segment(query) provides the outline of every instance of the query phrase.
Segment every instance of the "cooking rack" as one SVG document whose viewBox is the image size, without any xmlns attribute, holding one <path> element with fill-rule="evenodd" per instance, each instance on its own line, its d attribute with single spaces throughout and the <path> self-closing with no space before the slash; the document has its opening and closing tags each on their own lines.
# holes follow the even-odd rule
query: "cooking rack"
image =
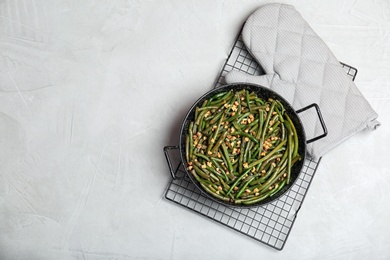
<svg viewBox="0 0 390 260">
<path fill-rule="evenodd" d="M 238 208 L 228 207 L 212 200 L 203 195 L 195 186 L 187 176 L 180 159 L 180 152 L 178 146 L 165 146 L 164 151 L 172 177 L 165 194 L 165 198 L 194 212 L 232 229 L 253 239 L 269 246 L 277 250 L 282 250 L 286 242 L 299 211 L 321 160 L 315 160 L 311 158 L 306 159 L 298 179 L 288 192 L 278 199 L 268 204 L 262 206 L 251 208 Z M 215 82 L 214 89 L 225 84 L 225 76 L 229 71 L 234 70 L 242 71 L 254 75 L 260 75 L 264 74 L 262 69 L 249 53 L 244 44 L 240 32 L 220 73 Z M 357 69 L 341 62 L 347 74 L 353 81 L 357 73 Z"/>
</svg>

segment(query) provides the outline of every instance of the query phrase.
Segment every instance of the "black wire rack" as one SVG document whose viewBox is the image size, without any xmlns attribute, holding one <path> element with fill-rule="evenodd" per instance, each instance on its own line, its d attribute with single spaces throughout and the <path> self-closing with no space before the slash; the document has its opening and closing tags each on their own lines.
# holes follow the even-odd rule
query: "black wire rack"
<svg viewBox="0 0 390 260">
<path fill-rule="evenodd" d="M 308 190 L 321 159 L 316 161 L 310 158 L 306 159 L 299 178 L 289 191 L 277 200 L 263 206 L 251 208 L 231 208 L 209 199 L 199 191 L 187 176 L 180 159 L 180 152 L 178 146 L 165 146 L 164 151 L 173 178 L 166 189 L 165 198 L 194 212 L 232 229 L 255 240 L 278 250 L 282 250 L 286 242 L 291 230 Z M 240 33 L 235 41 L 230 53 L 214 85 L 215 88 L 225 84 L 225 76 L 229 71 L 234 70 L 242 71 L 254 75 L 260 75 L 264 74 L 262 69 L 249 53 L 245 47 Z M 357 69 L 346 64 L 341 63 L 352 80 L 356 78 Z"/>
</svg>

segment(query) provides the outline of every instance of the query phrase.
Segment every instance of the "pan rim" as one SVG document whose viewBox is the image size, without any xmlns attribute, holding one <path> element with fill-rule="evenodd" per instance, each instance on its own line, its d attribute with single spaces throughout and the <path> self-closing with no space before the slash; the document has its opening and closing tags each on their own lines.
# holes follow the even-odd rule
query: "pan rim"
<svg viewBox="0 0 390 260">
<path fill-rule="evenodd" d="M 198 98 L 192 105 L 186 114 L 182 122 L 180 130 L 180 144 L 179 146 L 181 161 L 187 175 L 191 181 L 200 192 L 208 198 L 225 206 L 235 208 L 252 208 L 266 205 L 273 202 L 282 197 L 295 185 L 302 171 L 306 157 L 306 136 L 303 124 L 295 109 L 292 106 L 285 98 L 273 90 L 269 88 L 257 84 L 242 82 L 237 82 L 239 83 L 226 84 L 208 91 Z M 252 90 L 257 88 L 257 92 L 261 90 L 270 93 L 270 95 L 275 96 L 285 105 L 287 105 L 289 111 L 289 115 L 293 114 L 294 120 L 298 122 L 300 131 L 297 135 L 303 140 L 298 144 L 304 147 L 299 149 L 304 152 L 301 155 L 301 161 L 297 171 L 296 176 L 291 182 L 288 187 L 283 189 L 275 194 L 273 198 L 268 197 L 263 201 L 250 205 L 237 204 L 221 200 L 213 196 L 204 190 L 201 186 L 187 169 L 187 162 L 185 156 L 185 141 L 185 136 L 187 123 L 191 114 L 193 114 L 197 106 L 198 106 L 206 99 L 211 97 L 211 96 L 223 91 L 233 89 L 239 90 L 244 89 L 248 89 Z"/>
</svg>

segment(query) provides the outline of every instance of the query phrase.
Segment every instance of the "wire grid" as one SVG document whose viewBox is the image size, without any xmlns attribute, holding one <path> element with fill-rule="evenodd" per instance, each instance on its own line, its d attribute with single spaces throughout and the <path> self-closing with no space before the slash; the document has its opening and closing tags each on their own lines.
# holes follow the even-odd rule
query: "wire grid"
<svg viewBox="0 0 390 260">
<path fill-rule="evenodd" d="M 169 200 L 245 235 L 253 239 L 278 250 L 282 250 L 285 244 L 310 185 L 321 159 L 317 161 L 310 158 L 306 159 L 298 179 L 288 192 L 278 199 L 268 204 L 259 207 L 249 208 L 240 208 L 228 207 L 207 198 L 199 191 L 187 176 L 180 159 L 180 152 L 178 146 L 164 147 L 167 158 L 173 159 L 172 165 L 177 165 L 176 169 L 171 169 L 175 177 L 169 184 L 165 196 Z M 259 75 L 264 74 L 262 69 L 249 53 L 245 47 L 240 34 L 236 40 L 230 53 L 214 86 L 218 87 L 225 84 L 224 78 L 227 73 L 232 70 L 239 70 L 254 75 Z M 357 69 L 343 63 L 341 63 L 352 80 L 356 78 Z"/>
</svg>

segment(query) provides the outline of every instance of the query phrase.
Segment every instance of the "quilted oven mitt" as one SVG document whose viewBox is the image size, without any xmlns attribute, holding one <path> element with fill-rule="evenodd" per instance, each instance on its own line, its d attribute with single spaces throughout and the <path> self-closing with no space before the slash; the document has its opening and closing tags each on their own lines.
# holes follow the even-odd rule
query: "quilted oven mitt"
<svg viewBox="0 0 390 260">
<path fill-rule="evenodd" d="M 320 108 L 328 132 L 328 136 L 307 145 L 308 154 L 317 159 L 322 156 L 344 140 L 364 129 L 374 129 L 381 124 L 375 120 L 378 116 L 350 78 L 339 62 L 324 42 L 310 27 L 293 6 L 282 4 L 268 4 L 259 8 L 247 19 L 242 32 L 243 41 L 249 51 L 266 73 L 265 75 L 255 76 L 236 71 L 229 72 L 226 76 L 226 83 L 245 82 L 258 84 L 272 89 L 286 99 L 296 110 L 316 102 Z M 321 135 L 323 131 L 318 116 L 313 108 L 299 114 L 304 126 L 307 139 Z"/>
</svg>

